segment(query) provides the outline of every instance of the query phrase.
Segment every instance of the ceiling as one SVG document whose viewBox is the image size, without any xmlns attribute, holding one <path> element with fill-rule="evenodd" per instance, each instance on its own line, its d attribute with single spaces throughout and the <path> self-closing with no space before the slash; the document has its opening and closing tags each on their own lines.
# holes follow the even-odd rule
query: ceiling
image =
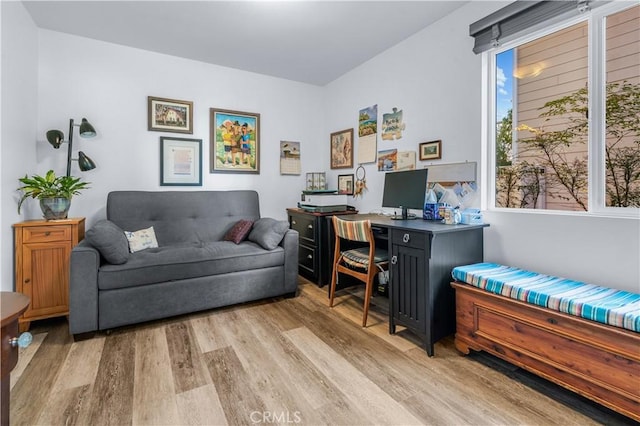
<svg viewBox="0 0 640 426">
<path fill-rule="evenodd" d="M 468 1 L 193 1 L 36 1 L 24 0 L 24 5 L 38 27 L 147 50 L 277 77 L 323 86 L 462 6 Z"/>
</svg>

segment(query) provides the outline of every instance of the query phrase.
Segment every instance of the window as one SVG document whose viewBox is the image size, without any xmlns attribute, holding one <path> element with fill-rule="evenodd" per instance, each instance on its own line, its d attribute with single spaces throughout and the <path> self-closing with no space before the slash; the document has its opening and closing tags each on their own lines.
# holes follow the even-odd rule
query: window
<svg viewBox="0 0 640 426">
<path fill-rule="evenodd" d="M 507 44 L 484 51 L 491 89 L 487 95 L 490 104 L 487 108 L 489 167 L 492 171 L 489 205 L 499 208 L 631 214 L 638 215 L 640 205 L 640 30 L 640 6 L 625 3 L 608 5 L 552 25 L 538 24 L 532 36 L 512 40 Z M 494 35 L 501 33 L 499 29 L 494 29 Z"/>
</svg>

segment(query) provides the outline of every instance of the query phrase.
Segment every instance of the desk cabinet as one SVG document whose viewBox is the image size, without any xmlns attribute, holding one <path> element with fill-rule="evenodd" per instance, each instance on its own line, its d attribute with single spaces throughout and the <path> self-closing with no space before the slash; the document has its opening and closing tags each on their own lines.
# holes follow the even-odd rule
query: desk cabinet
<svg viewBox="0 0 640 426">
<path fill-rule="evenodd" d="M 349 212 L 319 213 L 307 212 L 301 209 L 287 208 L 290 228 L 299 232 L 299 256 L 298 260 L 299 270 L 299 274 L 310 280 L 321 287 L 331 282 L 332 262 L 334 243 L 332 235 L 330 216 L 337 215 L 354 214 L 358 211 Z"/>
<path fill-rule="evenodd" d="M 433 346 L 436 341 L 455 332 L 455 294 L 450 285 L 452 267 L 483 261 L 483 227 L 452 227 L 448 230 L 441 227 L 447 225 L 434 225 L 435 232 L 427 229 L 417 230 L 389 227 L 390 279 L 390 297 L 389 330 L 392 335 L 396 330 L 396 325 L 403 325 L 423 339 L 428 356 L 434 356 Z"/>
<path fill-rule="evenodd" d="M 80 241 L 84 238 L 85 218 L 80 218 L 49 221 L 41 220 L 25 221 L 14 225 L 16 292 L 25 294 L 31 301 L 30 306 L 19 319 L 20 331 L 28 330 L 31 321 L 45 318 L 68 315 L 69 311 L 68 295 L 69 279 L 69 262 L 71 250 Z"/>
</svg>

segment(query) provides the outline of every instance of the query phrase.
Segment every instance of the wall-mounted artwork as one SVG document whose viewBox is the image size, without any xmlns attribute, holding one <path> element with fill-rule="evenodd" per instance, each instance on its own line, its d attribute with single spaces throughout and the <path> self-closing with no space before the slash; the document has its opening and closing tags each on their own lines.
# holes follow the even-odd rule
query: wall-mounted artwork
<svg viewBox="0 0 640 426">
<path fill-rule="evenodd" d="M 202 186 L 202 139 L 191 139 L 167 137 L 161 137 L 160 173 L 160 185 L 165 186 Z"/>
<path fill-rule="evenodd" d="M 332 133 L 330 137 L 330 169 L 349 168 L 353 168 L 353 135 L 354 133 L 353 128 Z"/>
<path fill-rule="evenodd" d="M 378 151 L 378 171 L 391 171 L 396 170 L 397 164 L 397 149 L 392 149 L 388 150 Z"/>
<path fill-rule="evenodd" d="M 375 162 L 376 158 L 377 142 L 377 105 L 373 105 L 359 111 L 358 142 L 358 164 L 371 163 Z"/>
<path fill-rule="evenodd" d="M 402 151 L 397 154 L 397 171 L 406 170 L 414 170 L 416 167 L 416 151 Z"/>
<path fill-rule="evenodd" d="M 252 173 L 259 174 L 260 144 L 260 114 L 210 108 L 210 172 L 229 173 Z"/>
<path fill-rule="evenodd" d="M 300 142 L 282 141 L 280 143 L 280 174 L 285 175 L 301 175 L 301 163 Z"/>
<path fill-rule="evenodd" d="M 354 174 L 348 174 L 344 175 L 338 175 L 338 194 L 350 195 L 354 195 Z"/>
<path fill-rule="evenodd" d="M 419 158 L 421 161 L 428 160 L 441 159 L 442 154 L 441 151 L 441 144 L 442 144 L 441 140 L 436 140 L 434 141 L 420 143 L 419 148 L 420 155 Z"/>
<path fill-rule="evenodd" d="M 405 125 L 403 121 L 403 111 L 396 108 L 392 108 L 392 112 L 383 114 L 382 131 L 382 140 L 397 140 L 402 138 L 402 132 L 405 128 Z"/>
<path fill-rule="evenodd" d="M 193 103 L 189 101 L 175 100 L 148 96 L 148 130 L 152 131 L 175 132 L 193 134 Z"/>
</svg>

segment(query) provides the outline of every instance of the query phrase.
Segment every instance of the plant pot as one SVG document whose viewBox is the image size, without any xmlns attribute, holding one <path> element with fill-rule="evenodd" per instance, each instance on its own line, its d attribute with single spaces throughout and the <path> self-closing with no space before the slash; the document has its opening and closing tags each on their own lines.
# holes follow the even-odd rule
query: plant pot
<svg viewBox="0 0 640 426">
<path fill-rule="evenodd" d="M 40 200 L 40 206 L 44 216 L 45 220 L 66 219 L 67 217 L 71 202 L 71 200 L 66 198 L 44 198 Z"/>
</svg>

